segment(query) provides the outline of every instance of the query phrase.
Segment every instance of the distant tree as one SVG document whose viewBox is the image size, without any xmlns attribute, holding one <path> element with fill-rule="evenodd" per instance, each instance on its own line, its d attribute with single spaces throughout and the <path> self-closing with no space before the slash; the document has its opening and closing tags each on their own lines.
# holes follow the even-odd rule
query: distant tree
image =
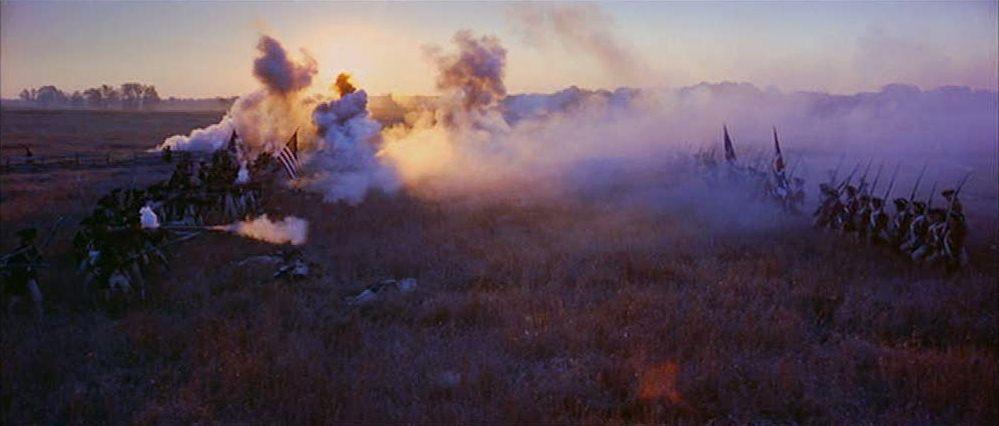
<svg viewBox="0 0 999 426">
<path fill-rule="evenodd" d="M 104 105 L 103 93 L 100 88 L 89 88 L 84 91 L 83 94 L 85 101 L 86 106 L 93 108 L 102 108 Z"/>
<path fill-rule="evenodd" d="M 32 90 L 33 92 L 33 88 L 30 92 L 29 89 L 24 89 L 20 92 L 19 97 L 20 99 L 27 102 L 33 102 L 34 100 Z"/>
<path fill-rule="evenodd" d="M 79 91 L 74 91 L 70 97 L 70 105 L 77 108 L 83 107 L 85 103 L 85 99 L 83 94 Z"/>
<path fill-rule="evenodd" d="M 100 89 L 102 96 L 102 108 L 109 108 L 118 105 L 120 98 L 120 93 L 113 87 L 105 84 L 100 87 Z"/>
<path fill-rule="evenodd" d="M 68 103 L 68 97 L 60 90 L 54 86 L 50 85 L 40 87 L 38 90 L 35 98 L 36 102 L 44 106 L 53 106 L 64 105 Z"/>
<path fill-rule="evenodd" d="M 125 83 L 120 86 L 120 95 L 123 109 L 135 109 L 139 108 L 142 99 L 143 85 L 139 83 Z"/>
<path fill-rule="evenodd" d="M 148 85 L 143 87 L 142 94 L 142 104 L 143 108 L 150 108 L 161 102 L 161 100 L 156 89 L 154 85 Z"/>
</svg>

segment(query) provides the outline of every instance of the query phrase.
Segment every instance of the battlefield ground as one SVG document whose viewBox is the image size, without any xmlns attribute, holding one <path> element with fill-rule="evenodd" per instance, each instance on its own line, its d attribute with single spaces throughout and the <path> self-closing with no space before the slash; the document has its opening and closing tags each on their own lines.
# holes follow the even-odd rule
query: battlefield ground
<svg viewBox="0 0 999 426">
<path fill-rule="evenodd" d="M 60 217 L 66 217 L 43 252 L 49 264 L 39 279 L 46 301 L 44 319 L 37 319 L 26 303 L 3 313 L 0 404 L 2 424 L 127 423 L 533 422 L 588 423 L 993 423 L 999 418 L 999 229 L 994 160 L 964 197 L 971 230 L 970 267 L 954 275 L 915 265 L 889 251 L 811 228 L 807 217 L 759 214 L 766 226 L 742 226 L 717 219 L 742 214 L 739 209 L 709 204 L 713 213 L 664 198 L 655 208 L 627 197 L 633 188 L 612 185 L 595 193 L 529 197 L 429 197 L 414 193 L 374 194 L 357 206 L 324 203 L 310 192 L 278 191 L 267 195 L 264 209 L 276 216 L 293 215 L 310 220 L 309 241 L 302 247 L 313 271 L 304 281 L 273 280 L 273 268 L 240 262 L 252 256 L 275 253 L 279 247 L 231 235 L 207 234 L 169 249 L 169 269 L 149 275 L 149 298 L 113 308 L 93 303 L 73 265 L 69 244 L 77 224 L 112 187 L 141 187 L 167 176 L 172 168 L 143 154 L 168 136 L 217 122 L 222 113 L 168 113 L 4 110 L 0 116 L 0 163 L 29 144 L 37 157 L 112 156 L 119 160 L 5 166 L 0 176 L 0 241 L 4 252 L 14 249 L 18 228 L 35 225 L 44 237 Z M 344 302 L 375 282 L 413 277 L 418 281 L 415 291 L 383 294 L 361 307 Z M 644 186 L 668 185 L 668 178 L 651 173 L 642 180 Z"/>
</svg>

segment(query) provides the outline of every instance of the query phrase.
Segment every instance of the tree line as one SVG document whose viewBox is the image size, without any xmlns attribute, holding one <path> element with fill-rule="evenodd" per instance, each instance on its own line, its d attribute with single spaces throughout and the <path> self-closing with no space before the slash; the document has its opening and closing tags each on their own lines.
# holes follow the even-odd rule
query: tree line
<svg viewBox="0 0 999 426">
<path fill-rule="evenodd" d="M 161 100 L 155 86 L 134 83 L 125 83 L 116 88 L 106 84 L 81 91 L 65 92 L 52 85 L 48 85 L 37 88 L 23 89 L 19 95 L 19 99 L 25 102 L 45 107 L 66 107 L 112 109 L 147 109 L 159 104 Z"/>
</svg>

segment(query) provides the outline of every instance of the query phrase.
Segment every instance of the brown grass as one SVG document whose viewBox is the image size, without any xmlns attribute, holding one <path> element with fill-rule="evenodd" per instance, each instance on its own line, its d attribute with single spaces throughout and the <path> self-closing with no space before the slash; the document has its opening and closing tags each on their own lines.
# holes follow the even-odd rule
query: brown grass
<svg viewBox="0 0 999 426">
<path fill-rule="evenodd" d="M 819 234 L 792 221 L 773 231 L 724 232 L 699 240 L 688 219 L 663 212 L 612 210 L 576 201 L 538 202 L 516 207 L 502 203 L 455 205 L 398 197 L 375 197 L 356 207 L 321 205 L 306 195 L 284 194 L 273 203 L 313 221 L 306 255 L 320 266 L 316 275 L 302 282 L 267 282 L 268 268 L 235 268 L 233 261 L 274 250 L 265 244 L 217 234 L 187 244 L 174 256 L 172 271 L 155 279 L 152 301 L 128 308 L 119 319 L 86 310 L 36 325 L 24 317 L 5 323 L 3 391 L 5 422 L 331 422 L 645 422 L 718 420 L 796 422 L 986 422 L 997 417 L 995 268 L 978 256 L 973 269 L 951 279 L 913 266 L 873 248 L 857 249 L 838 237 Z M 351 307 L 343 300 L 382 278 L 418 277 L 415 293 L 393 293 L 367 306 Z"/>
<path fill-rule="evenodd" d="M 39 323 L 23 308 L 4 317 L 0 393 L 3 423 L 267 423 L 458 422 L 657 423 L 661 422 L 890 423 L 994 423 L 999 415 L 999 328 L 995 217 L 975 217 L 971 268 L 953 277 L 915 266 L 877 248 L 856 246 L 837 236 L 818 233 L 794 218 L 761 227 L 718 227 L 693 206 L 650 208 L 609 203 L 602 199 L 543 198 L 527 202 L 432 200 L 407 196 L 373 196 L 357 207 L 323 204 L 308 194 L 279 193 L 271 199 L 268 211 L 303 216 L 312 223 L 304 255 L 317 266 L 310 278 L 297 282 L 271 281 L 266 266 L 236 267 L 234 261 L 276 250 L 273 246 L 228 235 L 206 235 L 171 252 L 171 269 L 152 278 L 150 300 L 115 310 L 91 308 L 65 255 L 72 227 L 60 234 L 50 256 L 56 265 L 41 279 L 48 301 L 47 319 Z M 2 203 L 4 243 L 18 226 L 67 213 L 77 222 L 104 187 L 129 181 L 125 175 L 87 175 L 90 191 L 79 199 L 66 195 L 71 188 L 4 174 Z M 344 301 L 376 281 L 406 276 L 420 280 L 414 293 L 389 293 L 373 303 L 355 308 Z"/>
</svg>

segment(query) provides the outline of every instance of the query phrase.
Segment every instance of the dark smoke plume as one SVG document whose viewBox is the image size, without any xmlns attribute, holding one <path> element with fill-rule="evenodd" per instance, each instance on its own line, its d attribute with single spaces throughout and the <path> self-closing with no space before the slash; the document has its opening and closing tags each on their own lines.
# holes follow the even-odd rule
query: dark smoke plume
<svg viewBox="0 0 999 426">
<path fill-rule="evenodd" d="M 303 51 L 303 59 L 302 63 L 296 63 L 291 60 L 283 46 L 276 40 L 268 36 L 262 36 L 258 44 L 257 48 L 261 55 L 254 62 L 254 75 L 273 93 L 282 95 L 298 91 L 309 86 L 318 69 L 317 63 L 313 58 Z"/>
</svg>

